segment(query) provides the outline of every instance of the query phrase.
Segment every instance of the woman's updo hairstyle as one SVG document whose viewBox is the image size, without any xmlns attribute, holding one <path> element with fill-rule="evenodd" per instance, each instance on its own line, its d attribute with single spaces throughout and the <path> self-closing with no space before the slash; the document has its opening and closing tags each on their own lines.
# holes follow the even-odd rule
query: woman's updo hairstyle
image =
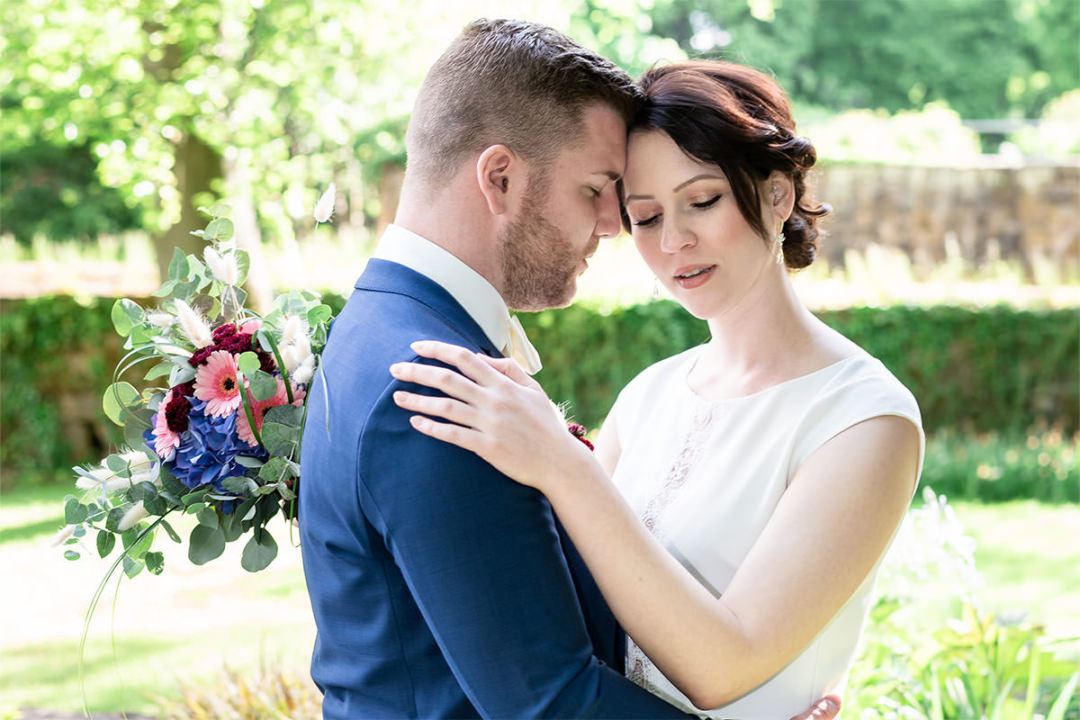
<svg viewBox="0 0 1080 720">
<path fill-rule="evenodd" d="M 792 177 L 795 195 L 792 214 L 784 225 L 784 264 L 792 270 L 807 267 L 815 258 L 818 237 L 817 220 L 832 209 L 807 198 L 805 175 L 816 161 L 816 151 L 809 140 L 797 135 L 787 99 L 775 81 L 764 74 L 746 66 L 723 61 L 695 60 L 650 69 L 637 81 L 647 97 L 630 126 L 632 131 L 657 130 L 665 132 L 683 151 L 699 161 L 719 166 L 727 177 L 740 212 L 748 222 L 767 242 L 774 242 L 773 232 L 764 226 L 758 184 L 776 170 Z"/>
</svg>

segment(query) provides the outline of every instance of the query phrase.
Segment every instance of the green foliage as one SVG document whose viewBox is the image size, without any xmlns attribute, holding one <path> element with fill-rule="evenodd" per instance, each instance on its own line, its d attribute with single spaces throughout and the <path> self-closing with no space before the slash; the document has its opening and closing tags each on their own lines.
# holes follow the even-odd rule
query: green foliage
<svg viewBox="0 0 1080 720">
<path fill-rule="evenodd" d="M 944 497 L 925 487 L 921 503 L 909 511 L 880 570 L 877 585 L 879 598 L 870 613 L 860 652 L 851 672 L 844 714 L 864 720 L 1032 720 L 1049 717 L 1061 718 L 1070 701 L 1073 715 L 1080 711 L 1080 697 L 1074 698 L 1076 671 L 1075 654 L 1080 650 L 1075 641 L 1050 641 L 1044 626 L 1019 619 L 1004 619 L 981 609 L 980 594 L 985 584 L 975 565 L 975 544 Z"/>
<path fill-rule="evenodd" d="M 1014 115 L 1034 117 L 1050 99 L 1078 86 L 1080 62 L 1080 5 L 1072 0 L 940 0 L 932 3 L 924 0 L 754 0 L 750 2 L 671 0 L 653 3 L 650 13 L 653 34 L 676 39 L 688 53 L 723 57 L 772 71 L 794 100 L 837 110 L 853 108 L 883 108 L 891 112 L 921 107 L 926 102 L 943 101 L 967 118 L 990 118 Z"/>
<path fill-rule="evenodd" d="M 1075 458 L 1080 407 L 1076 380 L 1080 335 L 1075 310 L 1043 311 L 1017 310 L 1001 306 L 976 311 L 954 307 L 865 309 L 820 312 L 822 319 L 875 355 L 911 389 L 920 403 L 929 438 L 924 479 L 956 496 L 996 498 L 1033 497 L 1052 501 L 1079 500 L 1080 475 Z M 0 411 L 4 471 L 20 477 L 101 456 L 103 448 L 92 448 L 86 457 L 74 457 L 64 443 L 58 401 L 61 393 L 108 387 L 118 348 L 110 351 L 112 299 L 97 299 L 83 305 L 66 296 L 0 303 L 0 348 L 5 360 Z M 520 316 L 532 340 L 541 349 L 545 368 L 537 377 L 554 400 L 568 403 L 574 420 L 594 429 L 601 423 L 619 390 L 647 365 L 708 340 L 708 327 L 671 302 L 661 301 L 601 313 L 583 306 Z M 345 298 L 327 293 L 322 300 L 336 315 Z M 272 441 L 286 447 L 295 438 L 275 426 Z M 98 427 L 109 428 L 101 412 Z M 280 318 L 272 313 L 266 319 L 277 323 Z"/>
<path fill-rule="evenodd" d="M 88 239 L 139 227 L 142 218 L 138 211 L 128 206 L 124 194 L 113 188 L 104 186 L 96 174 L 97 160 L 86 145 L 74 145 L 62 148 L 39 143 L 5 152 L 3 156 L 4 183 L 0 183 L 0 234 L 12 234 L 19 243 L 28 244 L 38 234 L 53 239 Z"/>
</svg>

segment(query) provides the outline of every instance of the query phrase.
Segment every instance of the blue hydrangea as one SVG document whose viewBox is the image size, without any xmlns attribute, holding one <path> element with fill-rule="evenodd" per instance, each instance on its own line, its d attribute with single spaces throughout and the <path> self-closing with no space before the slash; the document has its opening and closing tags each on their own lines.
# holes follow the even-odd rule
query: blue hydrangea
<svg viewBox="0 0 1080 720">
<path fill-rule="evenodd" d="M 210 483 L 216 492 L 230 494 L 221 484 L 225 478 L 245 475 L 247 469 L 237 463 L 235 459 L 239 454 L 266 460 L 269 454 L 261 447 L 253 448 L 239 438 L 236 432 L 236 413 L 230 413 L 220 418 L 205 414 L 206 401 L 191 397 L 192 402 L 188 430 L 181 434 L 181 442 L 168 466 L 176 478 L 189 488 L 193 488 Z M 151 430 L 144 435 L 152 447 L 153 438 Z"/>
</svg>

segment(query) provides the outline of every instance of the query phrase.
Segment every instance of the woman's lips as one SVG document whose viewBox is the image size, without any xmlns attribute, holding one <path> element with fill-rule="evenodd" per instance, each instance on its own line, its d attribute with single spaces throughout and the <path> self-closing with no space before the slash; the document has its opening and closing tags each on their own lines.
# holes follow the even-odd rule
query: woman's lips
<svg viewBox="0 0 1080 720">
<path fill-rule="evenodd" d="M 699 287 L 708 281 L 711 277 L 717 265 L 698 265 L 680 268 L 674 275 L 675 282 L 683 289 L 693 289 Z"/>
</svg>

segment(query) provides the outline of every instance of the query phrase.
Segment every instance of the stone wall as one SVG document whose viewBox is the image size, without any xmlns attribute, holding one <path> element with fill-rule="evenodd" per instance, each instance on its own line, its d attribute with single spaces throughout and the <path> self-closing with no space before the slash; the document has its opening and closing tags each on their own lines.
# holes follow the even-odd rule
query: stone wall
<svg viewBox="0 0 1080 720">
<path fill-rule="evenodd" d="M 833 206 L 833 214 L 821 222 L 829 236 L 822 242 L 819 257 L 833 267 L 844 267 L 847 251 L 864 252 L 873 245 L 900 250 L 910 259 L 913 276 L 925 275 L 947 258 L 960 256 L 966 271 L 977 271 L 996 258 L 1018 263 L 1029 283 L 1047 272 L 1057 275 L 1041 281 L 1075 282 L 1080 274 L 1080 164 L 1053 166 L 946 168 L 851 165 L 824 166 L 811 181 L 817 198 Z"/>
</svg>

